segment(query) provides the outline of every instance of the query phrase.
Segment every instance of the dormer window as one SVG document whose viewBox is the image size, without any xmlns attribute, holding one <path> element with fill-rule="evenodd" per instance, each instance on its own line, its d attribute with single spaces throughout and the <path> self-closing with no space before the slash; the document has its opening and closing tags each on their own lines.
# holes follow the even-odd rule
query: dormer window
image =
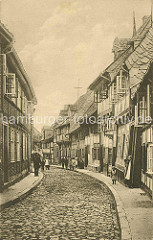
<svg viewBox="0 0 153 240">
<path fill-rule="evenodd" d="M 128 90 L 128 83 L 127 76 L 124 74 L 123 73 L 122 69 L 120 72 L 120 75 L 116 77 L 116 85 L 117 93 L 119 96 L 120 97 L 121 97 L 126 94 L 126 93 Z"/>
<path fill-rule="evenodd" d="M 127 89 L 127 80 L 125 76 L 117 76 L 117 86 L 118 94 L 122 94 L 121 95 L 126 93 Z"/>
</svg>

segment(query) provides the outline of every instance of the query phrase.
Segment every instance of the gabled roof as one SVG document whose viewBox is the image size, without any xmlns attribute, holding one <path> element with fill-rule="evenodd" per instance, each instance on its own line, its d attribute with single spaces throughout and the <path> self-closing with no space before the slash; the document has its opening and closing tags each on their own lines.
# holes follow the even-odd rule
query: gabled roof
<svg viewBox="0 0 153 240">
<path fill-rule="evenodd" d="M 145 37 L 147 33 L 151 27 L 151 17 L 149 16 L 144 16 L 143 19 L 143 23 L 137 31 L 135 36 L 130 39 L 121 39 L 116 38 L 115 45 L 115 49 L 116 47 L 120 48 L 124 47 L 125 49 L 126 50 L 108 66 L 93 82 L 93 83 L 90 84 L 89 89 L 91 89 L 93 90 L 98 83 L 103 79 L 103 76 L 108 73 L 110 75 L 111 79 L 112 82 L 124 64 L 127 58 L 132 54 L 133 50 L 131 45 L 129 44 L 132 42 L 136 40 L 139 40 L 139 44 L 142 42 Z M 129 40 L 129 42 L 127 41 Z"/>
<path fill-rule="evenodd" d="M 132 92 L 132 97 L 134 97 L 134 95 L 138 88 L 140 83 L 141 83 L 149 69 L 150 65 L 153 60 L 153 28 L 150 28 L 148 32 L 145 37 L 139 45 L 134 51 L 128 58 L 126 61 L 126 64 L 129 70 L 130 80 L 130 84 Z"/>
<path fill-rule="evenodd" d="M 8 30 L 4 24 L 0 21 L 0 33 L 1 37 L 5 39 L 5 41 L 7 41 L 9 43 L 13 41 L 14 39 L 14 37 L 12 33 Z"/>
<path fill-rule="evenodd" d="M 41 143 L 48 143 L 53 142 L 54 138 L 52 135 L 51 137 L 41 140 Z"/>
<path fill-rule="evenodd" d="M 143 22 L 143 23 L 136 32 L 136 35 L 131 38 L 131 40 L 139 39 L 143 39 L 150 28 L 151 26 L 151 16 L 145 16 L 142 18 Z"/>
<path fill-rule="evenodd" d="M 132 48 L 133 47 L 129 46 L 126 51 L 119 56 L 114 62 L 105 69 L 105 72 L 109 73 L 111 78 L 111 80 L 112 82 L 117 75 L 120 70 L 124 64 L 125 61 L 131 53 L 132 52 Z"/>
<path fill-rule="evenodd" d="M 76 114 L 75 114 L 73 119 L 71 119 L 70 126 L 70 133 L 74 132 L 75 131 L 80 128 L 80 126 L 79 122 L 75 121 L 79 118 L 86 116 L 86 113 L 89 117 L 90 116 L 97 111 L 97 105 L 98 104 L 94 103 L 94 92 L 90 90 L 86 90 L 88 91 L 77 100 L 76 105 L 78 110 Z"/>
<path fill-rule="evenodd" d="M 88 88 L 92 90 L 94 89 L 97 84 L 99 84 L 99 81 L 100 83 L 103 78 L 104 80 L 107 78 L 104 76 L 109 74 L 110 78 L 110 81 L 113 81 L 116 76 L 121 68 L 122 68 L 123 64 L 127 58 L 131 53 L 132 52 L 132 48 L 130 45 L 124 53 L 123 53 L 110 64 L 103 72 L 104 73 L 102 73 L 92 82 Z M 109 83 L 109 78 L 108 81 Z"/>
</svg>

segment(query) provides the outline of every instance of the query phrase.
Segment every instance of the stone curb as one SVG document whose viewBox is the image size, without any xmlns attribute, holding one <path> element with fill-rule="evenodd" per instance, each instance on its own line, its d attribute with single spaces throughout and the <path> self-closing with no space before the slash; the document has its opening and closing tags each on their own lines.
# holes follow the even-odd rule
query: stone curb
<svg viewBox="0 0 153 240">
<path fill-rule="evenodd" d="M 127 219 L 126 214 L 124 209 L 123 204 L 121 200 L 117 191 L 106 181 L 104 180 L 106 179 L 101 180 L 95 176 L 92 176 L 92 172 L 87 172 L 79 171 L 77 168 L 76 170 L 77 172 L 85 174 L 91 177 L 95 178 L 100 181 L 102 182 L 109 188 L 113 195 L 115 199 L 116 203 L 117 210 L 120 227 L 121 233 L 121 240 L 132 240 L 132 237 L 130 228 L 129 223 Z"/>
<path fill-rule="evenodd" d="M 40 177 L 36 180 L 38 181 L 33 182 L 33 184 L 28 188 L 27 188 L 20 192 L 16 195 L 11 197 L 11 199 L 7 200 L 5 203 L 1 204 L 0 205 L 0 210 L 1 212 L 4 208 L 8 207 L 13 204 L 23 199 L 27 196 L 39 185 L 42 180 L 44 176 L 45 175 L 41 172 L 39 173 Z"/>
</svg>

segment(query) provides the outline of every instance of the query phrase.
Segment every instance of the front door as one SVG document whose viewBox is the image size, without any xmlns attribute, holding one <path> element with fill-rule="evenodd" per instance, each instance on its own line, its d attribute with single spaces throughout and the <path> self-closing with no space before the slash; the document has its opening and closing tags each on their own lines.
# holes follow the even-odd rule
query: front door
<svg viewBox="0 0 153 240">
<path fill-rule="evenodd" d="M 4 182 L 8 182 L 8 149 L 9 151 L 8 144 L 9 146 L 8 141 L 8 127 L 6 126 L 3 127 L 4 133 L 4 156 L 3 154 L 4 158 Z"/>
<path fill-rule="evenodd" d="M 85 149 L 85 167 L 89 166 L 88 165 L 88 146 L 86 146 Z"/>
</svg>

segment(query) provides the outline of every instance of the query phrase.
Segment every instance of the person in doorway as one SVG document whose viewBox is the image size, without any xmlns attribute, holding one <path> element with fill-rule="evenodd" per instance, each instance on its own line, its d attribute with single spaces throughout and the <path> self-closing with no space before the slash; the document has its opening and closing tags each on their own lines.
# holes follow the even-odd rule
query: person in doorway
<svg viewBox="0 0 153 240">
<path fill-rule="evenodd" d="M 38 176 L 38 173 L 41 162 L 41 157 L 39 153 L 37 152 L 33 153 L 32 154 L 32 159 L 34 166 L 34 175 L 37 176 Z"/>
<path fill-rule="evenodd" d="M 111 173 L 112 181 L 113 184 L 116 184 L 117 176 L 116 177 L 117 172 L 115 168 L 115 166 L 113 166 L 112 169 Z"/>
</svg>

